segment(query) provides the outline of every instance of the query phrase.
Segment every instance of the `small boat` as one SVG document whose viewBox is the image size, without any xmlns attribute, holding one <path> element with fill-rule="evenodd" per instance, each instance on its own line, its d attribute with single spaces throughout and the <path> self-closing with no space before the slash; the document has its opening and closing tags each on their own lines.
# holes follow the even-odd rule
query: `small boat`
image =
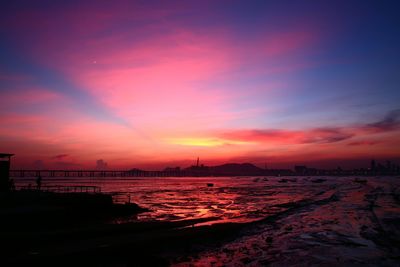
<svg viewBox="0 0 400 267">
<path fill-rule="evenodd" d="M 213 187 L 215 185 L 212 183 L 207 183 L 207 187 Z"/>
</svg>

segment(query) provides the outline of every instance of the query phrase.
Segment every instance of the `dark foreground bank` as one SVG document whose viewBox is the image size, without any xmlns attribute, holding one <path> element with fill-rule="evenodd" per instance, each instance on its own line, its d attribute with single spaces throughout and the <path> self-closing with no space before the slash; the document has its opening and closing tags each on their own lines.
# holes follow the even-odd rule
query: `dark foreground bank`
<svg viewBox="0 0 400 267">
<path fill-rule="evenodd" d="M 146 210 L 133 203 L 127 204 L 113 204 L 109 195 L 99 194 L 84 194 L 78 193 L 64 194 L 35 191 L 21 191 L 2 194 L 0 210 L 2 220 L 0 226 L 1 266 L 30 265 L 97 266 L 116 266 L 120 264 L 127 265 L 161 266 L 168 265 L 171 258 L 182 254 L 193 245 L 203 244 L 222 239 L 236 232 L 243 225 L 235 224 L 197 227 L 193 225 L 216 219 L 210 218 L 172 222 L 161 222 L 157 221 L 126 223 L 122 224 L 108 223 L 113 219 L 131 216 Z"/>
<path fill-rule="evenodd" d="M 34 265 L 59 266 L 116 266 L 120 264 L 131 266 L 161 266 L 168 265 L 172 257 L 185 254 L 185 251 L 195 245 L 212 243 L 233 234 L 243 226 L 239 224 L 224 224 L 213 226 L 194 227 L 195 224 L 203 223 L 217 218 L 209 218 L 171 222 L 152 221 L 146 222 L 135 222 L 119 224 L 109 222 L 130 217 L 147 210 L 140 207 L 134 203 L 122 204 L 114 204 L 110 195 L 103 194 L 63 193 L 44 192 L 35 190 L 26 190 L 4 193 L 0 194 L 0 213 L 1 217 L 0 226 L 0 260 L 1 266 L 12 266 L 19 265 L 30 266 Z"/>
</svg>

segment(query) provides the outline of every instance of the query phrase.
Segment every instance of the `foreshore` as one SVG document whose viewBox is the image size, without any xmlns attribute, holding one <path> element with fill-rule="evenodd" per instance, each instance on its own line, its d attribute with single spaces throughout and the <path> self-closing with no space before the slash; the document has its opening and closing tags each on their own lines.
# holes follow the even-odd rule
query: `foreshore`
<svg viewBox="0 0 400 267">
<path fill-rule="evenodd" d="M 219 219 L 214 217 L 170 222 L 164 221 L 137 222 L 120 224 L 109 224 L 102 221 L 89 220 L 80 218 L 72 224 L 68 225 L 64 224 L 60 227 L 42 225 L 37 229 L 32 229 L 32 225 L 27 228 L 13 228 L 1 232 L 1 237 L 4 256 L 3 261 L 10 265 L 20 264 L 37 265 L 53 265 L 56 261 L 58 265 L 118 266 L 121 264 L 129 266 L 167 266 L 177 259 L 184 260 L 186 256 L 197 253 L 210 246 L 216 246 L 236 238 L 242 230 L 260 223 L 272 223 L 279 218 L 304 207 L 317 203 L 312 201 L 302 201 L 288 205 L 286 210 L 264 219 L 249 223 L 217 223 L 209 225 L 200 225 Z M 335 201 L 335 195 L 318 201 L 323 202 Z"/>
<path fill-rule="evenodd" d="M 38 210 L 38 202 L 22 200 L 29 207 L 21 205 L 7 208 L 3 205 L 1 209 L 2 216 L 0 238 L 2 250 L 2 266 L 133 266 L 223 266 L 228 264 L 261 266 L 322 265 L 336 266 L 364 264 L 391 266 L 396 266 L 400 261 L 398 254 L 400 250 L 399 207 L 399 188 L 397 178 L 387 180 L 373 179 L 367 181 L 354 179 L 323 181 L 290 181 L 286 183 L 249 180 L 256 185 L 262 183 L 269 191 L 263 191 L 263 198 L 269 199 L 271 214 L 246 222 L 226 222 L 217 216 L 169 221 L 149 220 L 124 220 L 125 214 L 109 206 L 109 196 L 95 195 L 97 208 L 89 208 L 94 202 L 83 200 L 88 196 L 76 194 L 78 206 L 80 211 L 62 208 L 54 200 L 52 205 L 41 203 Z M 48 203 L 47 193 L 39 193 L 40 199 Z M 286 192 L 286 197 L 278 200 L 278 192 Z M 258 194 L 249 190 L 248 194 Z M 60 196 L 52 195 L 53 200 Z M 97 205 L 103 201 L 105 206 Z M 309 193 L 301 195 L 304 190 Z M 129 218 L 135 215 L 131 212 Z"/>
</svg>

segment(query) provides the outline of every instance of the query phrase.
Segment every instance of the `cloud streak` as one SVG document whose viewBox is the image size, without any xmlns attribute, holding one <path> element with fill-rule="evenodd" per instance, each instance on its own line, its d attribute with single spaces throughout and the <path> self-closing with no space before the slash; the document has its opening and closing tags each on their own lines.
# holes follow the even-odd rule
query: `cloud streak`
<svg viewBox="0 0 400 267">
<path fill-rule="evenodd" d="M 62 160 L 69 156 L 68 154 L 60 154 L 55 156 L 51 159 Z"/>
<path fill-rule="evenodd" d="M 396 109 L 389 112 L 388 113 L 382 120 L 372 123 L 368 124 L 364 126 L 365 130 L 378 133 L 381 132 L 385 132 L 392 131 L 400 129 L 400 109 Z"/>
<path fill-rule="evenodd" d="M 229 140 L 248 142 L 268 143 L 279 144 L 325 144 L 342 142 L 356 137 L 372 135 L 372 134 L 385 133 L 396 131 L 400 129 L 400 109 L 389 111 L 387 114 L 382 120 L 376 122 L 359 125 L 352 125 L 345 127 L 324 127 L 302 130 L 272 129 L 248 129 L 228 131 L 216 134 L 220 137 Z M 348 144 L 353 146 L 360 145 L 368 145 L 377 144 L 377 142 L 355 141 Z"/>
<path fill-rule="evenodd" d="M 261 129 L 239 130 L 221 133 L 220 136 L 229 140 L 244 141 L 249 141 L 263 143 L 274 143 L 297 144 L 313 144 L 334 143 L 343 141 L 352 138 L 354 134 L 346 131 L 345 129 L 339 128 L 314 128 L 316 129 L 304 130 L 295 130 L 273 129 Z"/>
</svg>

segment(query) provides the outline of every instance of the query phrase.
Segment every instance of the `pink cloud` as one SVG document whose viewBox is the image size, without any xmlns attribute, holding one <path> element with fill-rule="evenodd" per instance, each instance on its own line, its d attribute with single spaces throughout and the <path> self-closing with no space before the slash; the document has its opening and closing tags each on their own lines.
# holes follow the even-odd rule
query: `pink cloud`
<svg viewBox="0 0 400 267">
<path fill-rule="evenodd" d="M 60 151 L 69 155 L 80 155 L 71 159 L 93 165 L 96 159 L 103 158 L 113 166 L 118 166 L 112 161 L 120 157 L 119 164 L 128 164 L 134 159 L 140 161 L 162 161 L 166 156 L 171 161 L 192 157 L 193 153 L 216 160 L 222 158 L 237 156 L 255 149 L 252 145 L 223 145 L 212 150 L 208 148 L 187 148 L 162 142 L 167 137 L 189 134 L 208 135 L 225 143 L 240 144 L 232 141 L 253 141 L 269 148 L 275 144 L 304 145 L 310 144 L 331 145 L 351 138 L 357 134 L 355 130 L 340 128 L 324 128 L 299 130 L 281 129 L 253 129 L 233 130 L 226 126 L 240 119 L 262 115 L 268 107 L 251 107 L 240 110 L 234 108 L 242 103 L 244 94 L 235 83 L 241 78 L 248 79 L 269 74 L 284 73 L 305 68 L 313 64 L 306 59 L 292 61 L 293 57 L 301 57 L 316 44 L 321 36 L 315 28 L 303 25 L 290 29 L 276 29 L 248 39 L 237 39 L 229 29 L 210 27 L 203 31 L 196 31 L 178 20 L 170 19 L 170 15 L 178 13 L 188 7 L 184 3 L 170 8 L 147 8 L 127 2 L 117 6 L 113 5 L 106 9 L 83 5 L 78 9 L 56 10 L 44 13 L 39 9 L 19 13 L 8 22 L 9 29 L 22 33 L 12 37 L 23 41 L 19 43 L 30 59 L 61 74 L 67 81 L 87 92 L 107 109 L 123 119 L 127 125 L 84 116 L 62 103 L 51 113 L 40 116 L 18 116 L 14 114 L 7 118 L 0 118 L 9 128 L 1 132 L 0 136 L 13 135 L 20 139 L 31 140 L 43 154 L 59 155 Z M 38 87 L 19 92 L 4 93 L 0 104 L 8 105 L 22 103 L 35 104 L 55 100 L 63 102 L 65 97 Z M 253 97 L 280 87 L 292 91 L 290 80 L 253 89 Z M 58 122 L 57 116 L 63 117 L 62 122 Z M 215 133 L 216 128 L 226 130 Z M 19 146 L 20 151 L 24 151 L 24 146 Z M 116 27 L 122 24 L 128 27 Z M 67 113 L 71 118 L 65 119 Z"/>
<path fill-rule="evenodd" d="M 232 105 L 239 101 L 241 96 L 230 88 L 222 88 L 215 84 L 222 80 L 231 80 L 233 76 L 242 75 L 259 75 L 267 73 L 286 71 L 305 67 L 308 63 L 290 62 L 289 56 L 297 53 L 301 53 L 319 38 L 315 30 L 305 25 L 299 25 L 298 29 L 283 30 L 278 28 L 273 32 L 266 32 L 258 37 L 242 40 L 236 40 L 228 29 L 216 28 L 208 28 L 205 34 L 192 29 L 178 20 L 170 19 L 171 14 L 178 14 L 191 6 L 182 4 L 167 8 L 150 8 L 125 2 L 105 9 L 103 5 L 99 7 L 83 6 L 78 10 L 74 9 L 56 10 L 52 13 L 43 14 L 40 10 L 32 10 L 11 22 L 16 29 L 29 28 L 33 39 L 42 41 L 30 42 L 26 49 L 34 59 L 44 65 L 58 70 L 77 85 L 87 90 L 109 108 L 128 121 L 144 121 L 156 125 L 167 119 L 173 124 L 179 121 L 181 126 L 192 121 L 194 125 L 216 124 L 223 123 L 223 118 L 234 117 Z M 113 29 L 124 20 L 129 26 L 134 22 L 137 26 L 107 34 L 103 34 Z M 267 66 L 254 70 L 253 66 L 262 63 Z M 277 59 L 285 61 L 283 65 L 275 64 Z M 154 112 L 155 108 L 164 112 Z"/>
<path fill-rule="evenodd" d="M 201 126 L 223 124 L 225 119 L 234 115 L 232 111 L 233 104 L 240 99 L 240 93 L 230 89 L 217 86 L 213 86 L 214 80 L 227 79 L 231 78 L 228 73 L 240 68 L 241 60 L 235 59 L 236 55 L 243 54 L 238 52 L 227 36 L 209 37 L 203 37 L 186 31 L 179 31 L 173 34 L 162 35 L 150 40 L 113 49 L 112 44 L 117 44 L 116 40 L 110 41 L 110 48 L 107 53 L 101 53 L 102 49 L 95 46 L 90 48 L 92 56 L 88 57 L 88 53 L 83 52 L 84 56 L 77 52 L 77 59 L 72 59 L 62 71 L 76 83 L 89 91 L 95 97 L 101 100 L 104 104 L 126 120 L 138 123 L 147 123 L 152 126 L 159 125 L 166 120 L 170 120 L 167 127 L 181 127 L 190 123 Z M 271 47 L 268 56 L 276 52 L 276 56 L 289 51 L 295 51 L 296 45 L 292 44 L 279 50 Z M 86 57 L 86 63 L 81 61 Z M 303 47 L 303 42 L 298 44 Z"/>
</svg>

